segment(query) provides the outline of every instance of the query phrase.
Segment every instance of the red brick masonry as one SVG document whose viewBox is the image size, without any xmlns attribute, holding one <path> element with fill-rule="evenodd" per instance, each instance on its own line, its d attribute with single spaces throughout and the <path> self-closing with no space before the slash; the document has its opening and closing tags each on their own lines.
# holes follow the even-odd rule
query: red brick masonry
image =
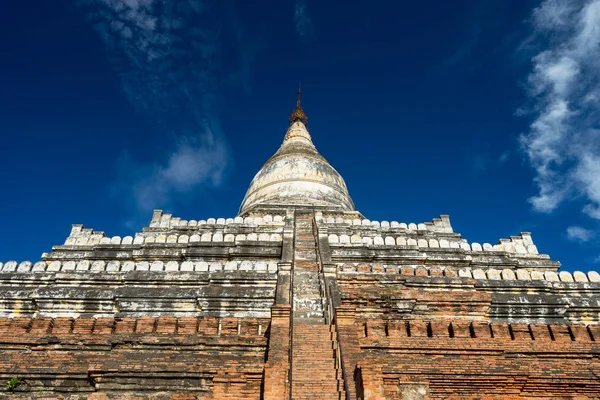
<svg viewBox="0 0 600 400">
<path fill-rule="evenodd" d="M 600 326 L 570 325 L 490 324 L 482 322 L 426 320 L 352 321 L 348 314 L 338 320 L 344 351 L 345 369 L 353 371 L 355 379 L 354 388 L 362 399 L 380 399 L 600 399 L 600 330 Z"/>
<path fill-rule="evenodd" d="M 8 379 L 17 375 L 22 382 L 12 398 L 18 398 L 19 393 L 28 392 L 24 399 L 34 395 L 40 398 L 86 398 L 94 392 L 103 392 L 110 398 L 154 398 L 259 399 L 261 390 L 270 323 L 268 319 L 143 317 L 118 319 L 108 318 L 34 318 L 0 319 L 0 390 L 6 391 Z M 95 394 L 90 398 L 108 398 Z"/>
<path fill-rule="evenodd" d="M 284 399 L 288 397 L 289 306 L 274 309 L 272 322 L 266 319 L 144 317 L 116 319 L 110 318 L 26 318 L 0 319 L 0 379 L 6 382 L 15 375 L 23 381 L 11 398 L 87 398 Z M 338 308 L 338 325 L 350 398 L 376 399 L 600 399 L 600 327 L 580 325 L 499 324 L 461 320 L 356 320 L 352 309 Z M 315 364 L 315 374 L 321 370 Z M 4 382 L 1 390 L 8 390 Z"/>
</svg>

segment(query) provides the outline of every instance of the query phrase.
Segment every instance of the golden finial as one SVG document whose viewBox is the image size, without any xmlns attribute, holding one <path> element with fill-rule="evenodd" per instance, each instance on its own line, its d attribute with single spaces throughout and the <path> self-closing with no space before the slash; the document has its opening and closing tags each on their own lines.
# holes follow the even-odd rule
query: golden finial
<svg viewBox="0 0 600 400">
<path fill-rule="evenodd" d="M 289 118 L 290 125 L 297 121 L 298 121 L 302 122 L 306 127 L 308 123 L 308 119 L 301 106 L 301 87 L 299 86 L 297 93 L 297 103 L 296 107 L 292 113 Z"/>
</svg>

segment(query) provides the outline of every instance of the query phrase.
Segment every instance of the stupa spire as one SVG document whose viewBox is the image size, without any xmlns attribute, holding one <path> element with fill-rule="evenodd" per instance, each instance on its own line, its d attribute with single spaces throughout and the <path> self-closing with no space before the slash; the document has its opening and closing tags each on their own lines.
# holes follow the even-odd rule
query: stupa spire
<svg viewBox="0 0 600 400">
<path fill-rule="evenodd" d="M 308 119 L 301 106 L 301 89 L 299 86 L 297 93 L 297 103 L 296 107 L 292 113 L 289 118 L 289 122 L 291 126 L 294 122 L 301 121 L 306 127 L 308 123 Z"/>
<path fill-rule="evenodd" d="M 283 142 L 278 150 L 264 165 L 255 176 L 248 189 L 240 207 L 240 215 L 245 215 L 252 210 L 262 207 L 288 206 L 310 206 L 333 210 L 354 211 L 354 205 L 349 195 L 345 182 L 339 174 L 316 149 L 306 128 L 307 118 L 301 106 L 301 91 L 299 88 L 296 108 L 290 116 L 290 123 Z"/>
</svg>

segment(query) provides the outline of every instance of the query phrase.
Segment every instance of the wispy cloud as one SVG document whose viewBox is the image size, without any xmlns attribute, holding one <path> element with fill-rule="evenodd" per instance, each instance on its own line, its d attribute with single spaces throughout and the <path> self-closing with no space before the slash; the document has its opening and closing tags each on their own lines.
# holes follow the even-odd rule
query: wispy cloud
<svg viewBox="0 0 600 400">
<path fill-rule="evenodd" d="M 127 156 L 121 159 L 119 180 L 114 186 L 131 195 L 138 210 L 144 212 L 155 207 L 169 206 L 173 195 L 199 187 L 219 185 L 230 161 L 225 138 L 219 124 L 218 107 L 222 85 L 234 80 L 247 79 L 252 58 L 243 42 L 244 33 L 237 22 L 224 21 L 230 13 L 222 13 L 216 2 L 205 0 L 80 0 L 78 5 L 106 45 L 113 65 L 121 79 L 124 90 L 136 108 L 160 123 L 174 139 L 170 148 L 155 162 L 140 163 Z M 223 47 L 228 44 L 240 54 L 238 65 L 224 65 L 220 62 Z M 227 44 L 227 29 L 236 31 L 230 34 L 232 42 Z"/>
<path fill-rule="evenodd" d="M 146 213 L 159 205 L 164 206 L 170 206 L 173 195 L 185 194 L 201 186 L 217 186 L 221 184 L 225 167 L 229 163 L 227 150 L 222 141 L 217 141 L 209 130 L 200 135 L 183 136 L 164 162 L 141 164 L 132 159 L 127 153 L 118 160 L 120 175 L 114 187 L 118 195 L 127 192 L 132 194 L 136 210 Z"/>
<path fill-rule="evenodd" d="M 309 14 L 307 8 L 307 0 L 296 0 L 294 7 L 294 15 L 293 20 L 297 34 L 304 40 L 308 40 L 313 38 L 314 32 L 313 23 L 312 19 Z"/>
<path fill-rule="evenodd" d="M 567 228 L 567 236 L 569 240 L 580 242 L 587 242 L 591 240 L 595 235 L 595 231 L 578 226 L 571 226 Z"/>
<path fill-rule="evenodd" d="M 533 208 L 540 212 L 552 212 L 564 201 L 580 196 L 585 199 L 584 213 L 600 220 L 600 115 L 597 110 L 600 94 L 600 0 L 545 0 L 533 13 L 532 19 L 536 38 L 545 47 L 532 58 L 533 69 L 528 78 L 528 94 L 531 103 L 525 111 L 535 115 L 529 131 L 521 136 L 521 145 L 536 174 L 535 179 L 539 193 L 530 199 Z"/>
</svg>

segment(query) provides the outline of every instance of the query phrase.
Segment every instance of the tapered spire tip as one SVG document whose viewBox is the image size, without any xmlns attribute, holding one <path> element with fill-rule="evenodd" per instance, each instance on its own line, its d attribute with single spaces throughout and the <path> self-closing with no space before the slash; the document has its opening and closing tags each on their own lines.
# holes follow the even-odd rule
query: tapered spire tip
<svg viewBox="0 0 600 400">
<path fill-rule="evenodd" d="M 301 106 L 301 87 L 299 86 L 297 93 L 297 103 L 296 107 L 292 113 L 289 118 L 289 121 L 290 125 L 298 121 L 302 122 L 306 127 L 308 123 L 308 119 Z"/>
</svg>

